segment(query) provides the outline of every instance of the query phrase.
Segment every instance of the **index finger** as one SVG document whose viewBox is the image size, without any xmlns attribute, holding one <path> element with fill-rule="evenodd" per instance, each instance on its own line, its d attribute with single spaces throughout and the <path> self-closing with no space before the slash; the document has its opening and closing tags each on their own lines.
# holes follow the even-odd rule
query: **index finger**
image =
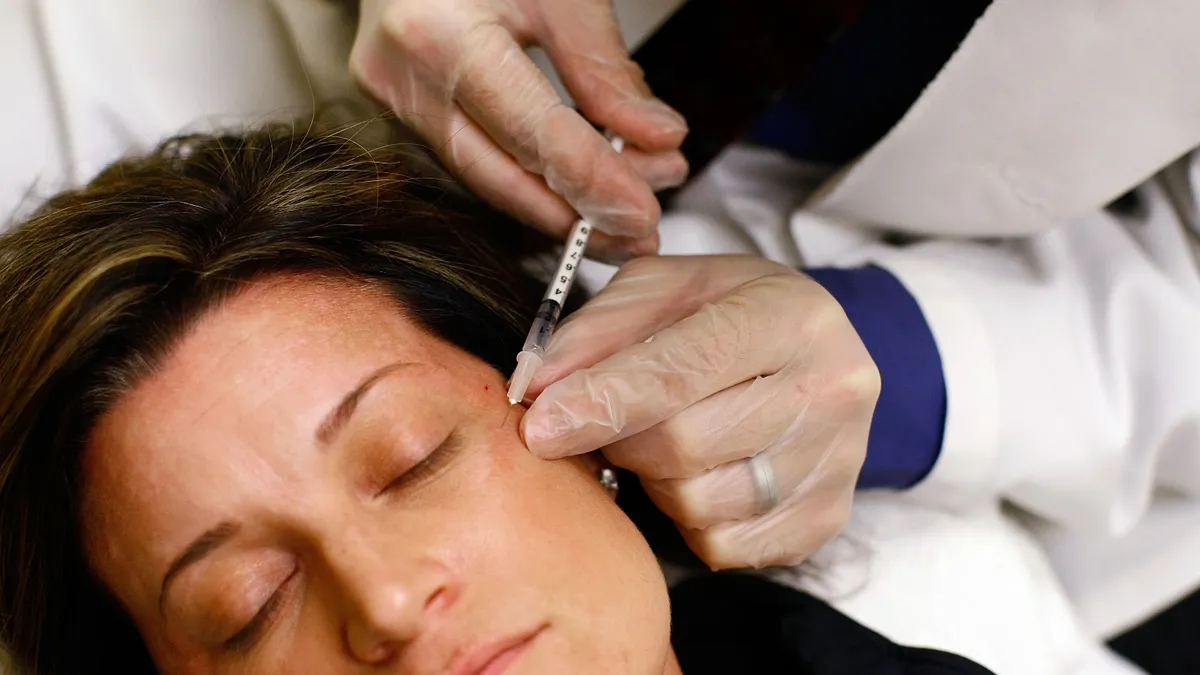
<svg viewBox="0 0 1200 675">
<path fill-rule="evenodd" d="M 584 118 L 567 106 L 505 26 L 494 20 L 477 19 L 458 26 L 460 34 L 436 50 L 437 56 L 426 63 L 435 77 L 443 78 L 461 108 L 526 170 L 543 176 L 551 190 L 561 195 L 573 208 L 603 232 L 642 239 L 652 233 L 662 212 L 650 187 Z"/>
<path fill-rule="evenodd" d="M 669 256 L 634 260 L 626 263 L 603 289 L 560 323 L 553 335 L 542 366 L 529 388 L 529 395 L 536 396 L 547 387 L 578 369 L 592 366 L 633 344 L 643 342 L 663 329 L 694 313 L 705 304 L 729 293 L 746 282 L 785 269 L 763 260 L 749 262 L 742 256 Z"/>
<path fill-rule="evenodd" d="M 592 122 L 599 124 L 643 149 L 659 151 L 678 149 L 687 131 L 686 122 L 680 114 L 653 96 L 638 65 L 631 59 L 614 12 L 613 0 L 578 0 L 574 2 L 551 2 L 543 4 L 547 29 L 542 31 L 542 44 L 574 100 Z"/>
<path fill-rule="evenodd" d="M 590 368 L 572 373 L 549 387 L 534 401 L 521 423 L 525 442 L 533 453 L 544 458 L 557 458 L 594 450 L 644 430 L 676 414 L 697 401 L 752 378 L 777 372 L 795 355 L 783 339 L 805 341 L 799 326 L 789 325 L 788 314 L 760 306 L 779 294 L 780 277 L 766 277 L 745 283 L 717 303 L 707 304 L 694 314 L 657 334 L 651 342 L 632 345 Z"/>
</svg>

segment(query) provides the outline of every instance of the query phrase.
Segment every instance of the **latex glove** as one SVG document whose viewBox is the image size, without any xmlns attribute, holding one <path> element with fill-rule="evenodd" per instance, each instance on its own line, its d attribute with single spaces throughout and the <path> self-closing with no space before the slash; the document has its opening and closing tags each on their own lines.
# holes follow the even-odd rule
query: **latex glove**
<svg viewBox="0 0 1200 675">
<path fill-rule="evenodd" d="M 677 523 L 694 552 L 714 569 L 797 564 L 834 536 L 847 521 L 880 387 L 879 371 L 838 303 L 817 283 L 790 268 L 750 256 L 637 258 L 624 266 L 606 288 L 560 325 L 529 395 L 536 397 L 521 424 L 530 451 L 547 459 L 603 449 L 610 462 L 635 472 L 658 507 Z M 764 513 L 748 460 L 761 453 L 776 472 L 782 501 Z"/>
<path fill-rule="evenodd" d="M 425 138 L 457 174 L 482 197 L 550 234 L 563 237 L 579 213 L 601 232 L 622 237 L 594 236 L 591 252 L 621 251 L 637 255 L 657 251 L 655 228 L 661 211 L 652 191 L 680 184 L 687 176 L 687 164 L 678 149 L 687 131 L 682 116 L 651 95 L 640 70 L 630 59 L 615 18 L 611 0 L 363 0 L 350 68 L 361 85 Z M 543 46 L 584 115 L 567 106 L 522 48 L 528 45 Z M 626 150 L 619 155 L 583 116 L 627 140 Z"/>
</svg>

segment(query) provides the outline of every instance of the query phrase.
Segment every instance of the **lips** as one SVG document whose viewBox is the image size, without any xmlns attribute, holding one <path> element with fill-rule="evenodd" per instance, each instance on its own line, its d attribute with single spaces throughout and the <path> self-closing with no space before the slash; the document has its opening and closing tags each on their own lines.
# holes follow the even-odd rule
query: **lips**
<svg viewBox="0 0 1200 675">
<path fill-rule="evenodd" d="M 482 644 L 461 653 L 452 660 L 446 671 L 446 675 L 498 675 L 507 670 L 509 665 L 515 662 L 532 642 L 546 629 L 544 625 L 535 629 Z"/>
</svg>

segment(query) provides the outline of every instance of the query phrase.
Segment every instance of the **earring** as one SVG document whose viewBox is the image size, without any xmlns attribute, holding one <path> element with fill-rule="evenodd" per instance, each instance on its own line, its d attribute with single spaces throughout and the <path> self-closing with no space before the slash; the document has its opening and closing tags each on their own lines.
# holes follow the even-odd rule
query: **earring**
<svg viewBox="0 0 1200 675">
<path fill-rule="evenodd" d="M 597 479 L 601 485 L 610 496 L 615 498 L 619 489 L 619 483 L 617 473 L 613 468 L 605 467 L 598 470 L 597 475 Z"/>
</svg>

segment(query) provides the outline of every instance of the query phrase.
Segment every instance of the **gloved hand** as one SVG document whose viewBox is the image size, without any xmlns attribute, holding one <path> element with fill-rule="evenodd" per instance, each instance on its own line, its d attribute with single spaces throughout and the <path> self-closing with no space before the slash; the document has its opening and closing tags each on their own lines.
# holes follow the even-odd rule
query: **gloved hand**
<svg viewBox="0 0 1200 675">
<path fill-rule="evenodd" d="M 361 86 L 419 132 L 476 193 L 522 220 L 556 236 L 563 236 L 580 213 L 602 233 L 591 241 L 592 253 L 648 254 L 657 251 L 656 226 L 661 212 L 652 191 L 680 184 L 687 176 L 687 164 L 679 150 L 687 126 L 679 114 L 653 97 L 623 43 L 610 0 L 363 0 L 358 30 L 351 58 L 351 69 Z M 543 46 L 584 115 L 568 108 L 522 48 L 527 45 Z M 626 150 L 618 155 L 587 119 L 625 138 Z"/>
<path fill-rule="evenodd" d="M 790 268 L 750 256 L 637 258 L 624 266 L 609 285 L 559 326 L 528 395 L 535 398 L 521 425 L 529 450 L 544 458 L 557 458 L 602 448 L 609 461 L 637 473 L 653 502 L 679 525 L 691 548 L 712 568 L 758 567 L 799 563 L 837 533 L 846 522 L 867 445 L 869 429 L 880 386 L 879 371 L 838 303 L 817 283 Z M 773 468 L 779 501 L 772 509 L 756 476 L 751 457 Z"/>
</svg>

